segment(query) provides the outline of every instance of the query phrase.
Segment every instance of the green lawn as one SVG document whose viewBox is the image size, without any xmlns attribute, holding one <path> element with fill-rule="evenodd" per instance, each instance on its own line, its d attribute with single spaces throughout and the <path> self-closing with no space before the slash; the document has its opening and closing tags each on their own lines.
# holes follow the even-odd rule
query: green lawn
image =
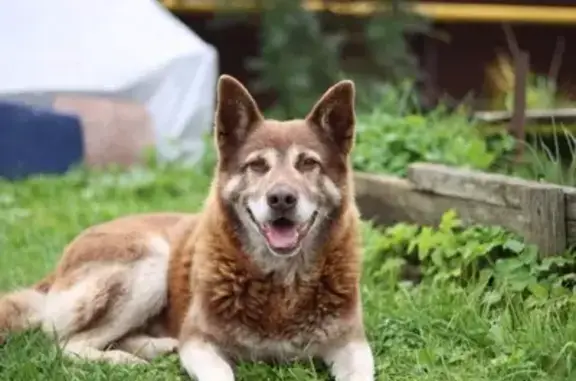
<svg viewBox="0 0 576 381">
<path fill-rule="evenodd" d="M 530 309 L 518 303 L 505 303 L 499 307 L 482 307 L 482 295 L 477 287 L 440 286 L 428 281 L 417 287 L 394 287 L 365 277 L 363 287 L 367 328 L 377 361 L 377 380 L 443 381 L 452 380 L 475 381 L 576 380 L 576 309 L 572 303 L 559 304 L 555 301 Z M 132 212 L 168 210 L 193 211 L 200 206 L 209 183 L 209 178 L 183 169 L 169 168 L 102 174 L 75 172 L 63 177 L 40 177 L 17 183 L 0 182 L 0 290 L 5 290 L 37 280 L 53 266 L 65 244 L 82 229 L 94 223 Z M 75 364 L 63 359 L 53 345 L 39 333 L 29 333 L 12 337 L 0 350 L 0 381 L 59 380 L 186 380 L 175 356 L 162 359 L 149 366 L 128 367 L 93 364 Z M 244 364 L 238 371 L 238 380 L 248 381 L 269 380 L 329 380 L 322 370 L 314 371 L 311 366 L 287 366 L 273 369 L 259 364 Z M 379 237 L 377 232 L 366 227 L 366 253 L 370 253 Z"/>
</svg>

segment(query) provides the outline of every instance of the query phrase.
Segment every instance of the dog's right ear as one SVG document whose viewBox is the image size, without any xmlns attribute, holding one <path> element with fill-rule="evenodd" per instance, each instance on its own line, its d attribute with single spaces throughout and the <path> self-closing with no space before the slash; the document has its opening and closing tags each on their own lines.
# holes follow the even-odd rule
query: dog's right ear
<svg viewBox="0 0 576 381">
<path fill-rule="evenodd" d="M 219 77 L 217 89 L 217 103 L 215 117 L 216 143 L 221 156 L 225 156 L 235 151 L 245 140 L 252 129 L 264 119 L 255 101 L 247 89 L 237 80 L 231 76 L 223 74 Z"/>
</svg>

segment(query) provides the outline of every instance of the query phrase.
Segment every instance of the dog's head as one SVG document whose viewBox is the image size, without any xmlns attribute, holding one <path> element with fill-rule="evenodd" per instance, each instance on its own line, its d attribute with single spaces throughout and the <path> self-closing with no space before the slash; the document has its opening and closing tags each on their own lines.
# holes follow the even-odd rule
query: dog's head
<svg viewBox="0 0 576 381">
<path fill-rule="evenodd" d="M 342 211 L 343 204 L 349 201 L 349 155 L 353 145 L 355 120 L 354 103 L 354 86 L 352 81 L 341 81 L 326 91 L 304 120 L 279 121 L 264 119 L 255 101 L 245 87 L 232 77 L 224 75 L 219 78 L 217 108 L 215 118 L 216 138 L 219 160 L 216 176 L 218 195 L 235 220 L 243 243 L 249 251 L 258 251 L 264 248 L 267 256 L 287 258 L 312 251 L 324 240 L 331 223 Z"/>
</svg>

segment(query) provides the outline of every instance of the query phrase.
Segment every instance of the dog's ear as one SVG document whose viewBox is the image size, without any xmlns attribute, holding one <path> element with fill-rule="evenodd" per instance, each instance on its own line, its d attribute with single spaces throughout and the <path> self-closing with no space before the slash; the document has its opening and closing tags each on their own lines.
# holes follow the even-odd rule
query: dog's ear
<svg viewBox="0 0 576 381">
<path fill-rule="evenodd" d="M 352 148 L 354 140 L 355 126 L 355 87 L 353 82 L 349 80 L 342 80 L 327 90 L 313 108 L 306 118 L 307 121 L 318 128 L 331 139 L 338 147 L 342 153 L 347 155 Z"/>
<path fill-rule="evenodd" d="M 221 75 L 218 81 L 217 92 L 217 102 L 215 116 L 216 141 L 220 154 L 225 156 L 236 150 L 245 140 L 250 132 L 257 124 L 263 120 L 262 115 L 255 101 L 247 89 L 237 80 L 231 76 L 227 75 Z"/>
</svg>

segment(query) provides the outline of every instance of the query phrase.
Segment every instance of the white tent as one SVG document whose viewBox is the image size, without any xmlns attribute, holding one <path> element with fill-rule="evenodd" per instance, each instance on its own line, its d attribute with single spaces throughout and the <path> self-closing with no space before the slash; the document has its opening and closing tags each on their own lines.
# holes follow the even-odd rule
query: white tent
<svg viewBox="0 0 576 381">
<path fill-rule="evenodd" d="M 0 2 L 0 100 L 13 100 L 50 107 L 58 94 L 94 95 L 132 100 L 144 104 L 153 122 L 157 147 L 160 158 L 170 160 L 178 157 L 193 161 L 202 153 L 202 135 L 211 128 L 214 106 L 214 96 L 218 70 L 216 49 L 206 43 L 155 0 L 56 0 L 46 1 L 20 0 Z"/>
</svg>

